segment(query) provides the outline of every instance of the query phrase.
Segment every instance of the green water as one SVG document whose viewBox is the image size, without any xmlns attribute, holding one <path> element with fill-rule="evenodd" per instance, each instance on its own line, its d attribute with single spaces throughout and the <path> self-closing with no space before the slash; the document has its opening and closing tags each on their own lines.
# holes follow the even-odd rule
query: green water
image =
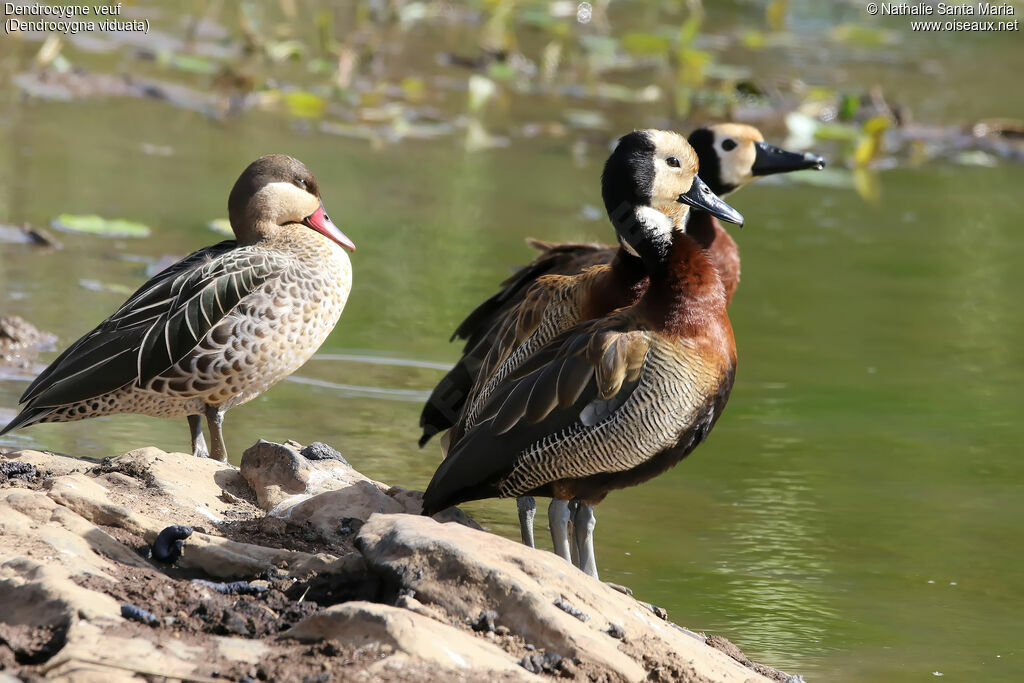
<svg viewBox="0 0 1024 683">
<path fill-rule="evenodd" d="M 850 189 L 815 187 L 785 179 L 753 185 L 732 199 L 749 226 L 736 234 L 743 254 L 743 280 L 731 311 L 740 359 L 733 397 L 709 442 L 673 471 L 641 487 L 612 494 L 598 509 L 597 550 L 602 579 L 626 584 L 691 628 L 724 633 L 754 658 L 817 681 L 924 681 L 941 672 L 946 680 L 1018 681 L 1024 678 L 1024 546 L 1020 546 L 1024 477 L 1020 469 L 1024 322 L 1017 297 L 1024 288 L 1020 190 L 1024 166 L 1002 161 L 990 169 L 937 161 L 880 172 L 881 202 L 872 207 Z M 601 109 L 610 121 L 608 130 L 529 139 L 513 135 L 509 147 L 466 152 L 461 135 L 379 146 L 317 132 L 315 126 L 261 112 L 217 122 L 154 100 L 104 99 L 50 103 L 20 98 L 10 76 L 26 68 L 39 43 L 13 44 L 0 37 L 0 222 L 45 225 L 59 213 L 93 213 L 142 221 L 154 229 L 147 240 L 115 240 L 60 234 L 65 249 L 47 254 L 22 245 L 0 244 L 0 282 L 7 296 L 2 313 L 20 315 L 59 336 L 61 349 L 121 304 L 125 294 L 85 288 L 83 279 L 131 289 L 145 280 L 145 261 L 183 254 L 219 239 L 204 226 L 225 213 L 227 191 L 241 169 L 258 154 L 284 151 L 305 161 L 318 176 L 330 216 L 356 243 L 353 292 L 341 322 L 316 358 L 297 374 L 318 384 L 288 381 L 226 417 L 226 438 L 234 458 L 258 438 L 334 443 L 362 472 L 385 481 L 422 489 L 441 458 L 436 445 L 416 449 L 420 403 L 443 371 L 403 361 L 452 362 L 458 349 L 446 341 L 456 323 L 515 265 L 531 258 L 522 238 L 608 240 L 607 222 L 585 218 L 584 206 L 599 206 L 598 179 L 609 137 L 628 128 L 667 124 L 662 107 L 598 105 L 548 96 L 489 112 L 494 128 L 555 118 L 562 107 Z M 1019 36 L 960 37 L 946 34 L 869 52 L 855 48 L 834 54 L 818 44 L 727 57 L 734 63 L 755 63 L 757 73 L 883 85 L 930 121 L 949 125 L 1024 112 L 1024 96 L 1008 77 L 1024 68 Z M 127 416 L 62 425 L 44 425 L 3 437 L 3 445 L 43 447 L 98 459 L 148 444 L 179 451 L 188 446 L 185 422 Z M 463 30 L 409 33 L 394 62 L 411 68 L 432 61 L 439 44 L 472 45 Z M 811 30 L 856 18 L 859 10 L 793 2 L 793 27 Z M 761 25 L 760 12 L 744 2 L 709 9 L 709 31 Z M 466 507 L 494 532 L 516 538 L 514 503 L 492 501 Z M 9 419 L 26 380 L 0 380 L 0 418 Z M 923 75 L 913 64 L 935 62 L 942 76 Z M 816 149 L 835 159 L 841 147 L 823 142 Z M 963 60 L 992 65 L 979 76 Z M 143 145 L 169 149 L 169 156 L 146 154 Z M 398 359 L 402 364 L 367 363 L 366 358 Z M 462 94 L 441 101 L 461 108 Z"/>
</svg>

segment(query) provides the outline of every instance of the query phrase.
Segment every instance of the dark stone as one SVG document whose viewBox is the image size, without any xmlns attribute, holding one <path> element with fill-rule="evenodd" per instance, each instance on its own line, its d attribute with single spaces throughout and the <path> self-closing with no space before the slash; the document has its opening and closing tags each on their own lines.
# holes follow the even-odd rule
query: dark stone
<svg viewBox="0 0 1024 683">
<path fill-rule="evenodd" d="M 490 610 L 483 610 L 479 615 L 476 621 L 473 623 L 472 628 L 475 632 L 495 632 L 496 628 L 495 621 L 498 617 L 497 612 Z"/>
<path fill-rule="evenodd" d="M 520 660 L 519 665 L 531 673 L 539 675 L 560 673 L 563 663 L 563 658 L 558 654 L 549 652 L 547 653 L 533 652 L 526 655 Z"/>
<path fill-rule="evenodd" d="M 606 631 L 608 635 L 616 639 L 623 640 L 626 634 L 623 628 L 617 624 L 611 623 Z"/>
<path fill-rule="evenodd" d="M 222 583 L 218 582 L 214 582 L 202 579 L 193 579 L 192 583 L 212 589 L 222 594 L 229 595 L 259 595 L 267 591 L 268 587 L 252 585 L 249 581 L 238 581 Z"/>
<path fill-rule="evenodd" d="M 312 442 L 300 451 L 301 455 L 310 460 L 337 460 L 347 465 L 351 465 L 338 451 L 329 445 L 321 442 Z"/>
<path fill-rule="evenodd" d="M 559 598 L 554 601 L 554 605 L 560 609 L 583 622 L 589 621 L 590 616 L 578 608 L 572 605 L 562 598 Z"/>
<path fill-rule="evenodd" d="M 235 612 L 229 611 L 224 613 L 222 624 L 224 630 L 230 633 L 246 637 L 252 635 L 243 618 Z"/>
<path fill-rule="evenodd" d="M 121 616 L 124 618 L 146 624 L 150 626 L 155 626 L 159 624 L 158 618 L 150 612 L 131 604 L 121 604 Z"/>
<path fill-rule="evenodd" d="M 16 460 L 7 460 L 0 463 L 0 480 L 7 479 L 17 479 L 28 482 L 38 476 L 38 472 L 35 466 L 29 463 Z"/>
<path fill-rule="evenodd" d="M 182 554 L 184 542 L 194 531 L 191 527 L 183 525 L 173 525 L 162 530 L 152 545 L 152 558 L 160 562 L 171 564 L 178 560 Z"/>
</svg>

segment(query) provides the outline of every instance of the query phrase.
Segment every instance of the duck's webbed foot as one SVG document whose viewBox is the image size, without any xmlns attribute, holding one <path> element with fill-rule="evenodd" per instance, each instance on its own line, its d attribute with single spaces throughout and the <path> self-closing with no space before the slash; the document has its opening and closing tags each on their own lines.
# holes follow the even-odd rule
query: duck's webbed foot
<svg viewBox="0 0 1024 683">
<path fill-rule="evenodd" d="M 192 448 L 192 453 L 195 457 L 202 458 L 209 458 L 210 454 L 208 450 L 202 428 L 200 415 L 189 415 L 187 418 L 190 431 Z"/>
<path fill-rule="evenodd" d="M 517 498 L 517 505 L 522 538 L 523 543 L 529 547 L 535 547 L 534 527 L 536 512 L 536 501 L 531 495 Z"/>
</svg>

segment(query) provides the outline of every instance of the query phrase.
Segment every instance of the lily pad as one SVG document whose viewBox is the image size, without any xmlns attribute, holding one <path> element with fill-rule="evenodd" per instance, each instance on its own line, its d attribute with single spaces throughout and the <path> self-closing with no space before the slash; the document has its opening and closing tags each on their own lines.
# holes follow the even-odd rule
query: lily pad
<svg viewBox="0 0 1024 683">
<path fill-rule="evenodd" d="M 51 222 L 52 228 L 67 232 L 80 233 L 112 238 L 141 238 L 148 237 L 151 232 L 149 227 L 140 223 L 123 219 L 106 219 L 96 215 L 83 215 L 61 214 Z"/>
</svg>

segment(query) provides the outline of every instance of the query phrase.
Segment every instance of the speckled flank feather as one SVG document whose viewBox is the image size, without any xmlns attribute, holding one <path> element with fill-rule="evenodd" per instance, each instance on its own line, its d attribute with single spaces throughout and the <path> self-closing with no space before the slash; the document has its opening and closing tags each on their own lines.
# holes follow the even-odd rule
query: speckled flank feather
<svg viewBox="0 0 1024 683">
<path fill-rule="evenodd" d="M 566 479 L 581 479 L 593 475 L 625 472 L 640 466 L 656 455 L 675 446 L 701 419 L 708 408 L 707 395 L 712 393 L 721 379 L 720 365 L 691 348 L 676 348 L 655 338 L 651 340 L 636 386 L 621 401 L 595 399 L 583 411 L 584 418 L 555 435 L 548 436 L 534 443 L 519 456 L 512 471 L 500 482 L 499 491 L 502 497 L 525 495 L 546 484 Z"/>
<path fill-rule="evenodd" d="M 136 343 L 123 351 L 131 355 L 131 376 L 110 378 L 117 386 L 93 396 L 51 406 L 46 388 L 29 397 L 24 413 L 36 412 L 38 416 L 16 427 L 42 422 L 62 422 L 118 413 L 133 413 L 161 417 L 177 417 L 203 413 L 206 404 L 228 409 L 253 399 L 301 366 L 319 348 L 338 321 L 348 297 L 352 281 L 351 262 L 342 248 L 304 225 L 285 226 L 272 239 L 220 253 L 213 251 L 203 267 L 177 277 L 168 298 L 141 310 L 126 305 L 90 334 L 115 328 L 135 335 Z M 205 249 L 192 257 L 204 258 Z M 199 287 L 188 287 L 190 282 L 199 282 Z M 145 318 L 146 309 L 154 314 Z M 192 334 L 205 327 L 201 335 Z"/>
</svg>

